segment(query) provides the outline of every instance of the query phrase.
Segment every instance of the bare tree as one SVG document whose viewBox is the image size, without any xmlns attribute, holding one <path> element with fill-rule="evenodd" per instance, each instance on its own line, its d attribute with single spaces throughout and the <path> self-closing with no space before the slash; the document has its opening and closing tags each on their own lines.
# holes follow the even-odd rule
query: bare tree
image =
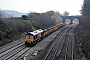
<svg viewBox="0 0 90 60">
<path fill-rule="evenodd" d="M 2 17 L 2 11 L 0 7 L 0 20 Z"/>
<path fill-rule="evenodd" d="M 63 14 L 63 16 L 69 16 L 69 12 L 65 11 Z"/>
<path fill-rule="evenodd" d="M 50 17 L 55 20 L 56 24 L 62 23 L 63 22 L 61 17 L 59 16 L 61 16 L 59 12 L 55 12 L 53 13 L 55 14 Z"/>
</svg>

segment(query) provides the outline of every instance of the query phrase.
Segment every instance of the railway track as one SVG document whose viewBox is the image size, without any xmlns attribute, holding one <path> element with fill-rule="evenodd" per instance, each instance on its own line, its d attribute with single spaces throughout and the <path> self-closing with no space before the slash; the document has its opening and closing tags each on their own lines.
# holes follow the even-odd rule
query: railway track
<svg viewBox="0 0 90 60">
<path fill-rule="evenodd" d="M 74 51 L 73 50 L 74 46 L 73 48 L 74 44 L 74 34 L 75 24 L 70 31 L 69 30 L 68 36 L 66 40 L 67 40 L 66 43 L 65 50 L 63 51 L 65 51 L 63 55 L 63 58 L 60 59 L 67 60 L 73 60 L 74 59 L 73 57 L 73 53 Z"/>
<path fill-rule="evenodd" d="M 24 42 L 22 39 L 21 40 L 15 41 L 11 43 L 10 43 L 7 45 L 0 47 L 0 54 L 3 52 L 7 51 L 8 49 L 12 49 L 11 48 L 16 46 L 22 43 L 23 42 Z"/>
<path fill-rule="evenodd" d="M 58 51 L 61 52 L 62 47 L 65 40 L 67 36 L 67 34 L 71 28 L 72 26 L 72 25 L 66 29 L 60 34 L 56 40 L 51 46 L 43 60 L 55 60 L 56 58 L 56 54 L 57 56 Z M 59 51 L 59 49 L 60 49 L 60 50 Z"/>
<path fill-rule="evenodd" d="M 74 25 L 70 31 L 69 32 L 67 39 L 65 48 L 65 52 L 63 53 L 64 55 L 65 56 L 61 59 L 66 60 L 75 60 L 76 59 L 77 60 L 77 58 L 74 58 L 74 54 L 75 50 L 74 52 L 75 48 L 74 45 L 75 47 L 75 41 L 74 43 L 75 37 L 74 39 L 75 35 L 74 33 L 75 27 L 78 25 Z"/>
<path fill-rule="evenodd" d="M 0 48 L 0 60 L 15 60 L 17 58 L 29 49 L 31 48 L 27 48 L 24 44 L 24 40 L 19 40 L 15 42 L 13 42 Z"/>
<path fill-rule="evenodd" d="M 27 54 L 27 52 L 32 48 L 30 47 L 26 47 L 24 44 L 24 40 L 23 39 L 16 41 L 15 41 L 7 45 L 0 47 L 0 60 L 21 60 L 17 58 L 20 58 L 22 56 Z M 61 32 L 68 27 L 66 26 L 62 28 L 61 27 L 60 32 Z M 46 37 L 46 39 L 47 39 L 47 38 Z"/>
<path fill-rule="evenodd" d="M 76 25 L 75 24 L 72 30 L 70 30 L 68 39 L 67 43 L 67 47 L 66 48 L 67 52 L 66 55 L 65 53 L 66 57 L 65 59 L 70 60 L 80 60 L 80 58 L 77 58 L 76 52 L 77 52 L 76 48 L 78 48 L 74 46 L 77 45 L 75 43 L 76 39 L 75 41 L 75 28 L 78 26 Z"/>
<path fill-rule="evenodd" d="M 0 54 L 0 60 L 3 60 L 9 56 L 11 56 L 11 57 L 17 52 L 24 48 L 25 48 L 24 43 L 24 42 L 20 44 L 12 47 L 13 48 L 8 49 L 1 53 Z M 21 49 L 21 47 L 22 47 L 22 48 Z"/>
<path fill-rule="evenodd" d="M 4 59 L 5 60 L 16 60 L 23 54 L 31 48 L 28 47 L 26 48 L 25 48 L 20 51 L 17 51 L 19 52 L 14 54 L 16 55 L 12 55 Z"/>
<path fill-rule="evenodd" d="M 62 49 L 61 52 L 60 51 L 58 55 L 57 53 L 58 58 L 57 56 L 57 60 L 81 60 L 77 58 L 74 56 L 78 56 L 74 53 L 76 52 L 75 49 L 75 32 L 74 32 L 77 25 L 74 25 L 70 31 L 69 30 L 68 37 L 66 39 L 66 41 L 65 41 Z"/>
</svg>

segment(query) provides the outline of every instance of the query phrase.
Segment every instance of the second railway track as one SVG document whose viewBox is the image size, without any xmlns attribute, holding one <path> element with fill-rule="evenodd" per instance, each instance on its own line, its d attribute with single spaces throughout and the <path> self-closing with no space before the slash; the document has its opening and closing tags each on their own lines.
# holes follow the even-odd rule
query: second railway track
<svg viewBox="0 0 90 60">
<path fill-rule="evenodd" d="M 63 49 L 62 47 L 61 52 L 60 52 L 56 55 L 58 56 L 56 60 L 81 60 L 75 57 L 78 55 L 75 55 L 75 51 L 76 53 L 75 48 L 75 32 L 74 32 L 76 27 L 78 26 L 76 25 L 74 25 L 70 31 L 68 33 L 68 38 L 67 36 L 65 43 L 64 41 Z"/>
<path fill-rule="evenodd" d="M 56 40 L 51 46 L 43 60 L 55 60 L 56 56 L 56 54 L 57 54 L 59 49 L 62 49 L 63 44 L 67 35 L 67 34 L 71 28 L 72 26 L 72 25 L 66 29 L 62 32 L 58 38 L 56 38 Z"/>
</svg>

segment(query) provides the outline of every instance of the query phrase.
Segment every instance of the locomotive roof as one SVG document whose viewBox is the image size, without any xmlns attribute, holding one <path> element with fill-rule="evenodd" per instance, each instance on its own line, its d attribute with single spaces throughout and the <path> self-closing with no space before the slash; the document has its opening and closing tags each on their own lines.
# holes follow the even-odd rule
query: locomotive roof
<svg viewBox="0 0 90 60">
<path fill-rule="evenodd" d="M 36 35 L 43 32 L 43 30 L 41 29 L 37 30 L 36 30 L 32 32 L 28 32 L 31 33 L 29 34 Z"/>
</svg>

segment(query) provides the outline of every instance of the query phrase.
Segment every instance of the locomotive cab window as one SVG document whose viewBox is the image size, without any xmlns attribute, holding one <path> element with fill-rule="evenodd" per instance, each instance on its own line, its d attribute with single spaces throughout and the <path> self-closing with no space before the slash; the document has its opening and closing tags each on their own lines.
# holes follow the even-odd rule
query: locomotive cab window
<svg viewBox="0 0 90 60">
<path fill-rule="evenodd" d="M 30 38 L 35 38 L 32 36 L 30 36 Z"/>
<path fill-rule="evenodd" d="M 24 36 L 27 38 L 29 38 L 29 35 Z"/>
</svg>

